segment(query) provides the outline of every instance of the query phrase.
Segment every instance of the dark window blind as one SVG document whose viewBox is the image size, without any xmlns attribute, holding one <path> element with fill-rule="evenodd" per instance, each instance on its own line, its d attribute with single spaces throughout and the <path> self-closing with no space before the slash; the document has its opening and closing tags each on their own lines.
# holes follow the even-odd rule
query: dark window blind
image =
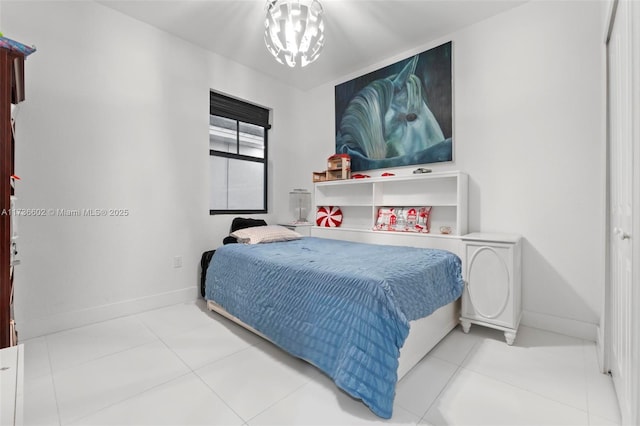
<svg viewBox="0 0 640 426">
<path fill-rule="evenodd" d="M 224 117 L 264 127 L 269 129 L 269 110 L 258 106 L 252 105 L 242 101 L 214 92 L 210 92 L 210 114 Z"/>
</svg>

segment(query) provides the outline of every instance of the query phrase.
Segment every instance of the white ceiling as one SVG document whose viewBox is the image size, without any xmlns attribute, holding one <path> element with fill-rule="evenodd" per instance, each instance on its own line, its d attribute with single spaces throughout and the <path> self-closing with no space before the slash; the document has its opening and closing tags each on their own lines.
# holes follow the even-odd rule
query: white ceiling
<svg viewBox="0 0 640 426">
<path fill-rule="evenodd" d="M 301 89 L 306 90 L 335 80 L 428 43 L 464 27 L 521 5 L 525 0 L 321 0 L 324 10 L 326 42 L 319 58 L 307 67 L 292 69 L 277 62 L 266 49 L 263 41 L 265 0 L 98 0 L 101 4 L 168 32 L 197 45 Z"/>
</svg>

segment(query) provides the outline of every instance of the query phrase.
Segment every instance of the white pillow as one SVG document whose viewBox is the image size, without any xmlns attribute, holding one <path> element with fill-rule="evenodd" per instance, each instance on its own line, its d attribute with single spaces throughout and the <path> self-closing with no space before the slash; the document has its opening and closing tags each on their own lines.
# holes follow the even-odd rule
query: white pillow
<svg viewBox="0 0 640 426">
<path fill-rule="evenodd" d="M 238 240 L 238 243 L 251 244 L 296 240 L 302 238 L 302 235 L 285 227 L 278 225 L 269 225 L 265 226 L 260 226 L 241 229 L 229 234 Z"/>
</svg>

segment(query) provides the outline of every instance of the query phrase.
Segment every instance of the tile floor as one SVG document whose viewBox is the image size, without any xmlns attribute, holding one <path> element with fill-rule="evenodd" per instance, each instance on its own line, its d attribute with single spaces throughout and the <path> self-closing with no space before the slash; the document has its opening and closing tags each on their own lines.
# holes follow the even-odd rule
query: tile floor
<svg viewBox="0 0 640 426">
<path fill-rule="evenodd" d="M 594 343 L 522 326 L 513 347 L 507 346 L 499 332 L 474 325 L 466 336 L 457 327 L 398 384 L 393 418 L 387 422 L 377 418 L 362 404 L 337 389 L 331 381 L 313 367 L 288 355 L 277 348 L 207 309 L 202 301 L 181 304 L 25 341 L 25 386 L 24 421 L 28 425 L 351 425 L 375 423 L 449 425 L 619 425 L 619 414 L 610 377 L 598 373 Z"/>
</svg>

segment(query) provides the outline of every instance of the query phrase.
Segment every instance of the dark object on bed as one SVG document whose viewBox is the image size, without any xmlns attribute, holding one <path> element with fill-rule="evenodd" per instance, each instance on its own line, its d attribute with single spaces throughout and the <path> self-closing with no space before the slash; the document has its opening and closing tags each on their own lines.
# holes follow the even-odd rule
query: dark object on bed
<svg viewBox="0 0 640 426">
<path fill-rule="evenodd" d="M 234 232 L 240 229 L 242 229 L 259 226 L 266 226 L 267 224 L 263 219 L 257 219 L 237 217 L 233 219 L 231 226 L 230 233 Z M 201 259 L 201 270 L 200 291 L 203 298 L 205 295 L 205 291 L 206 273 L 207 269 L 215 250 L 211 250 L 203 253 Z M 228 236 L 223 239 L 223 245 L 237 243 L 237 239 L 231 236 Z"/>
<path fill-rule="evenodd" d="M 201 259 L 201 273 L 200 288 L 201 296 L 205 298 L 205 293 L 206 273 L 208 266 L 216 250 L 211 250 L 203 253 Z"/>
<path fill-rule="evenodd" d="M 268 224 L 263 220 L 261 219 L 243 218 L 238 217 L 233 219 L 231 226 L 230 233 L 232 233 L 238 230 L 253 227 L 261 226 L 265 226 Z M 223 244 L 237 243 L 237 238 L 230 236 L 226 236 L 223 241 Z"/>
</svg>

